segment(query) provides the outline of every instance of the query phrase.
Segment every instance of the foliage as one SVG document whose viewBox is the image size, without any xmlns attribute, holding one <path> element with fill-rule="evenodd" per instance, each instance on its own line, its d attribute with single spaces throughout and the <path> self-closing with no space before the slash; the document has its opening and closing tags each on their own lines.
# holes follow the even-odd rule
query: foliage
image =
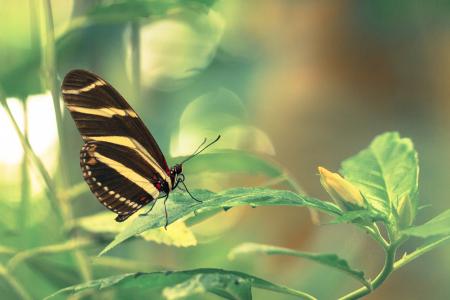
<svg viewBox="0 0 450 300">
<path fill-rule="evenodd" d="M 203 201 L 200 203 L 192 200 L 188 194 L 175 192 L 170 195 L 170 201 L 166 204 L 169 220 L 169 224 L 176 220 L 189 215 L 197 214 L 218 208 L 227 208 L 244 205 L 249 205 L 253 207 L 262 206 L 273 206 L 277 205 L 290 206 L 304 206 L 313 208 L 324 211 L 331 214 L 340 214 L 340 209 L 330 203 L 321 201 L 316 199 L 288 191 L 276 190 L 264 188 L 235 188 L 218 193 L 214 193 L 204 190 L 199 190 L 193 191 L 197 198 Z M 165 222 L 164 206 L 162 202 L 157 203 L 153 209 L 146 217 L 137 218 L 128 226 L 116 236 L 114 240 L 99 254 L 102 255 L 127 239 L 143 232 L 147 230 L 164 226 Z"/>
<path fill-rule="evenodd" d="M 354 189 L 358 189 L 367 205 L 345 206 L 346 212 L 328 202 L 287 191 L 264 188 L 236 188 L 216 193 L 204 190 L 197 190 L 193 192 L 202 202 L 195 202 L 184 193 L 173 193 L 167 206 L 170 223 L 180 219 L 198 218 L 202 214 L 212 217 L 209 211 L 243 205 L 257 206 L 276 205 L 304 206 L 319 210 L 336 217 L 332 224 L 348 222 L 368 232 L 372 238 L 378 242 L 386 252 L 386 263 L 381 272 L 372 280 L 366 279 L 363 272 L 350 267 L 347 261 L 334 254 L 321 254 L 304 252 L 275 246 L 250 243 L 245 243 L 231 250 L 229 257 L 233 259 L 238 255 L 247 254 L 289 255 L 311 260 L 338 270 L 360 281 L 365 286 L 347 295 L 342 299 L 354 299 L 365 295 L 378 288 L 393 271 L 434 248 L 449 238 L 449 212 L 445 212 L 422 225 L 412 226 L 419 199 L 417 195 L 418 185 L 417 176 L 418 172 L 417 155 L 409 139 L 402 138 L 396 133 L 387 133 L 375 138 L 369 148 L 343 162 L 344 179 L 337 178 L 337 174 L 321 170 L 322 183 L 327 184 L 327 192 L 334 196 L 338 191 L 342 201 L 346 201 L 345 196 L 354 197 Z M 189 271 L 193 276 L 186 280 L 160 284 L 165 287 L 162 293 L 166 298 L 171 299 L 209 291 L 229 299 L 247 299 L 251 297 L 249 288 L 251 284 L 233 291 L 229 290 L 233 276 L 225 276 L 215 277 L 212 281 L 196 271 Z M 100 254 L 105 253 L 131 237 L 153 230 L 164 225 L 163 207 L 159 205 L 146 217 L 135 218 L 133 222 L 116 235 L 115 239 Z M 398 249 L 411 235 L 425 238 L 437 236 L 441 239 L 426 240 L 420 247 L 396 261 L 395 256 Z M 107 287 L 118 284 L 121 280 L 106 278 L 61 290 L 60 292 L 77 291 L 98 286 Z M 400 201 L 406 195 L 408 210 L 401 209 L 406 205 Z M 386 229 L 387 237 L 381 234 L 380 225 Z M 132 275 L 123 275 L 126 279 L 133 282 Z M 298 292 L 301 297 L 305 297 L 306 293 Z M 218 281 L 222 288 L 217 290 Z M 283 293 L 287 291 L 273 289 Z"/>
<path fill-rule="evenodd" d="M 217 269 L 198 269 L 186 271 L 170 272 L 135 273 L 119 275 L 92 281 L 63 289 L 48 297 L 49 299 L 60 294 L 69 293 L 78 293 L 88 289 L 95 289 L 99 290 L 109 288 L 113 286 L 124 288 L 157 289 L 162 290 L 162 295 L 167 299 L 179 299 L 194 295 L 210 292 L 227 299 L 251 299 L 251 288 L 254 287 L 274 291 L 281 293 L 293 295 L 303 299 L 315 299 L 307 294 L 296 291 L 283 286 L 277 285 L 259 278 L 244 273 Z"/>
<path fill-rule="evenodd" d="M 170 18 L 175 11 L 192 10 L 206 15 L 216 1 L 212 0 L 168 1 L 149 0 L 129 1 L 99 1 L 72 19 L 66 28 L 54 30 L 50 2 L 38 9 L 44 21 L 36 21 L 31 27 L 42 27 L 45 43 L 34 45 L 24 59 L 15 57 L 0 73 L 0 100 L 17 133 L 24 151 L 21 173 L 21 203 L 17 208 L 1 202 L 0 209 L 8 212 L 1 221 L 3 239 L 0 248 L 0 290 L 4 299 L 26 299 L 62 297 L 70 293 L 81 296 L 100 291 L 117 293 L 132 288 L 168 299 L 177 299 L 209 293 L 228 299 L 252 299 L 252 287 L 307 299 L 315 299 L 312 295 L 242 272 L 211 268 L 174 271 L 138 272 L 146 268 L 169 268 L 165 266 L 156 267 L 136 258 L 142 251 L 129 251 L 116 256 L 112 249 L 119 251 L 136 241 L 146 245 L 156 243 L 163 247 L 191 247 L 197 251 L 202 236 L 196 234 L 194 225 L 216 217 L 218 213 L 239 206 L 261 207 L 272 206 L 306 207 L 332 217 L 329 225 L 347 223 L 367 233 L 384 251 L 386 258 L 381 270 L 372 280 L 357 268 L 351 267 L 347 260 L 333 253 L 313 253 L 264 244 L 245 243 L 233 248 L 229 254 L 230 259 L 245 254 L 254 257 L 258 254 L 288 256 L 303 258 L 336 270 L 357 280 L 362 287 L 343 296 L 342 299 L 356 299 L 375 291 L 394 271 L 450 240 L 450 209 L 422 224 L 416 224 L 416 217 L 419 211 L 419 171 L 418 156 L 411 140 L 391 131 L 376 137 L 368 147 L 342 163 L 340 174 L 319 168 L 322 183 L 332 202 L 307 196 L 284 168 L 271 159 L 251 152 L 239 150 L 220 150 L 202 154 L 191 161 L 186 176 L 197 174 L 246 175 L 268 179 L 257 187 L 220 188 L 218 192 L 194 188 L 191 193 L 203 202 L 194 202 L 187 193 L 172 192 L 167 205 L 170 226 L 164 230 L 165 218 L 163 204 L 160 200 L 147 216 L 137 216 L 123 224 L 115 223 L 110 212 L 93 214 L 89 206 L 77 206 L 77 200 L 90 196 L 85 183 L 75 184 L 66 171 L 69 166 L 63 155 L 71 150 L 63 136 L 65 126 L 58 99 L 59 92 L 56 62 L 73 49 L 79 50 L 77 41 L 87 28 L 106 25 L 117 26 L 121 30 L 130 24 L 136 26 L 164 18 Z M 51 89 L 60 141 L 60 162 L 57 172 L 50 171 L 31 146 L 26 130 L 22 130 L 5 99 L 10 96 L 19 96 L 26 110 L 26 97 L 45 89 Z M 30 165 L 45 185 L 45 193 L 38 205 L 30 203 L 31 192 Z M 416 249 L 398 258 L 397 254 L 406 241 L 413 237 L 421 239 Z M 45 210 L 45 219 L 31 223 L 31 210 L 36 214 Z M 223 123 L 233 129 L 234 119 L 229 122 L 225 114 Z M 11 215 L 18 216 L 17 225 L 7 221 Z M 138 52 L 138 43 L 136 39 L 132 49 Z M 193 113 L 188 121 L 193 123 L 197 116 Z M 218 95 L 229 95 L 223 89 Z M 135 61 L 133 74 L 139 65 Z M 40 286 L 39 290 L 34 291 L 33 286 Z M 193 124 L 192 131 L 199 129 Z M 203 122 L 212 122 L 213 117 Z"/>
</svg>

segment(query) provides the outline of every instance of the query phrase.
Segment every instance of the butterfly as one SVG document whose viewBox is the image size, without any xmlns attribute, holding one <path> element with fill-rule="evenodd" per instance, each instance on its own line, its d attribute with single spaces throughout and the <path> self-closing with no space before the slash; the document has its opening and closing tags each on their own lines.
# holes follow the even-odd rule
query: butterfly
<svg viewBox="0 0 450 300">
<path fill-rule="evenodd" d="M 85 70 L 71 70 L 64 78 L 61 89 L 65 105 L 73 118 L 84 142 L 80 152 L 80 165 L 83 177 L 92 192 L 105 207 L 117 214 L 116 221 L 121 223 L 147 204 L 152 203 L 149 213 L 155 204 L 157 199 L 164 198 L 164 204 L 167 228 L 168 220 L 166 202 L 170 193 L 181 183 L 194 200 L 202 202 L 190 194 L 184 182 L 183 163 L 201 152 L 214 143 L 218 141 L 220 135 L 213 141 L 201 149 L 205 143 L 206 138 L 193 154 L 182 162 L 170 168 L 162 152 L 154 138 L 137 114 L 120 94 L 112 86 L 99 76 Z"/>
</svg>

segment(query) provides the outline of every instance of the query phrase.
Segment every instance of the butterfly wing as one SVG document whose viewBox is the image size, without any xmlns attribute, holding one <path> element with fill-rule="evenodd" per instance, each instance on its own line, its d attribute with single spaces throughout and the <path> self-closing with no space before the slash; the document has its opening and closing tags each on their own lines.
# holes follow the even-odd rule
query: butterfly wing
<svg viewBox="0 0 450 300">
<path fill-rule="evenodd" d="M 160 191 L 155 185 L 159 182 L 165 181 L 171 190 L 171 182 L 167 163 L 158 145 L 142 121 L 121 95 L 109 84 L 99 76 L 83 70 L 73 70 L 65 76 L 62 86 L 62 92 L 65 104 L 70 112 L 83 139 L 86 143 L 81 150 L 81 166 L 84 177 L 93 192 L 101 203 L 111 210 L 119 214 L 116 220 L 122 221 L 144 205 L 157 197 Z"/>
<path fill-rule="evenodd" d="M 116 219 L 118 221 L 123 221 L 149 202 L 153 201 L 158 198 L 159 191 L 156 187 L 157 181 L 154 176 L 154 173 L 137 153 L 130 151 L 125 147 L 106 142 L 102 142 L 90 141 L 83 146 L 80 152 L 80 165 L 83 172 L 83 177 L 88 184 L 92 192 L 103 205 L 119 215 Z M 127 157 L 126 161 L 122 157 Z"/>
</svg>

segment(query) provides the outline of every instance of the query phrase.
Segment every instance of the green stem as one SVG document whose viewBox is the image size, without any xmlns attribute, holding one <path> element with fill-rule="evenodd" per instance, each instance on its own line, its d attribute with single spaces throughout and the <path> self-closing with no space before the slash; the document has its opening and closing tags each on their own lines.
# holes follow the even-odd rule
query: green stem
<svg viewBox="0 0 450 300">
<path fill-rule="evenodd" d="M 368 289 L 367 287 L 363 287 L 356 290 L 340 298 L 340 300 L 358 299 L 364 296 L 370 294 L 374 290 L 378 288 L 388 277 L 394 269 L 394 265 L 395 257 L 398 245 L 392 245 L 387 249 L 385 249 L 386 257 L 384 266 L 380 273 L 376 277 L 372 282 L 372 290 Z"/>
<path fill-rule="evenodd" d="M 20 298 L 20 299 L 27 300 L 32 300 L 32 298 L 21 284 L 1 265 L 0 266 L 0 277 L 4 277 L 2 278 L 9 284 L 11 288 Z"/>
<path fill-rule="evenodd" d="M 43 10 L 45 25 L 45 43 L 43 49 L 43 72 L 45 75 L 46 86 L 50 89 L 52 97 L 60 147 L 59 166 L 60 179 L 63 187 L 67 185 L 68 178 L 63 166 L 66 161 L 65 152 L 65 143 L 63 125 L 63 120 L 60 102 L 60 92 L 58 78 L 57 80 L 55 41 L 55 37 L 53 20 L 51 4 L 50 0 L 45 0 Z"/>
<path fill-rule="evenodd" d="M 389 244 L 383 237 L 379 230 L 378 226 L 375 224 L 370 225 L 372 226 L 367 226 L 363 227 L 372 238 L 376 241 L 386 250 L 388 249 L 390 245 Z"/>
<path fill-rule="evenodd" d="M 395 272 L 396 269 L 397 270 L 405 265 L 410 262 L 416 259 L 422 255 L 432 250 L 438 246 L 442 243 L 448 240 L 450 240 L 450 235 L 443 238 L 439 239 L 434 242 L 428 244 L 417 249 L 411 253 L 403 256 L 403 257 L 395 262 L 393 267 Z"/>
<path fill-rule="evenodd" d="M 30 194 L 30 185 L 28 169 L 28 153 L 24 149 L 21 167 L 21 199 L 20 206 L 18 212 L 18 224 L 19 228 L 23 229 L 26 225 L 27 218 L 28 214 L 28 209 Z M 24 129 L 23 133 L 25 138 L 28 139 L 28 118 L 27 103 L 25 99 L 22 103 L 23 107 L 24 125 L 23 123 Z"/>
<path fill-rule="evenodd" d="M 3 95 L 0 95 L 0 100 L 7 114 L 10 119 L 23 147 L 24 151 L 27 152 L 30 158 L 34 163 L 38 169 L 47 187 L 47 193 L 51 208 L 58 217 L 62 218 L 62 214 L 58 204 L 57 192 L 56 187 L 54 183 L 42 162 L 32 149 L 28 139 L 24 135 L 21 131 Z"/>
<path fill-rule="evenodd" d="M 51 2 L 50 0 L 46 0 L 43 7 L 45 22 L 46 43 L 44 49 L 44 71 L 46 75 L 45 78 L 51 90 L 57 126 L 60 145 L 59 166 L 59 172 L 62 178 L 61 183 L 63 191 L 67 183 L 67 175 L 63 166 L 66 160 L 65 157 L 65 142 L 63 130 L 63 125 L 59 93 L 60 95 L 58 80 L 57 81 L 55 42 L 55 37 L 53 20 Z M 90 280 L 92 276 L 90 267 L 87 258 L 81 250 L 75 248 L 74 255 L 80 274 L 84 281 Z M 64 198 L 59 203 L 63 215 L 64 227 L 66 228 L 70 227 L 73 220 L 73 214 L 70 205 Z"/>
<path fill-rule="evenodd" d="M 84 247 L 88 246 L 88 245 L 92 244 L 92 241 L 88 239 L 83 239 L 79 238 L 77 239 L 72 239 L 60 244 L 48 245 L 31 249 L 28 249 L 17 253 L 12 257 L 8 261 L 6 265 L 7 271 L 11 272 L 16 269 L 18 265 L 31 258 L 40 255 L 61 253 L 70 251 Z"/>
<path fill-rule="evenodd" d="M 141 96 L 140 93 L 141 88 L 140 67 L 140 25 L 139 21 L 135 21 L 131 23 L 131 32 L 130 36 L 131 48 L 131 77 L 133 89 L 133 96 L 135 101 L 139 101 Z"/>
</svg>

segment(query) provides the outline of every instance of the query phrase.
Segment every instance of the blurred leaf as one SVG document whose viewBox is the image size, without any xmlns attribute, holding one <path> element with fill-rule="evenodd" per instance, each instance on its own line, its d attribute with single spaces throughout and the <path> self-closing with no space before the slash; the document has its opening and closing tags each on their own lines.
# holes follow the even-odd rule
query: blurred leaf
<svg viewBox="0 0 450 300">
<path fill-rule="evenodd" d="M 197 174 L 205 171 L 210 172 L 233 173 L 250 173 L 254 175 L 262 174 L 272 178 L 282 176 L 284 172 L 283 167 L 282 167 L 268 157 L 255 154 L 246 151 L 236 150 L 215 150 L 214 152 L 202 154 L 198 156 L 193 160 L 189 161 L 184 170 L 186 176 Z M 184 157 L 180 157 L 175 159 L 180 162 Z"/>
<path fill-rule="evenodd" d="M 16 250 L 12 248 L 0 245 L 0 254 L 12 254 L 16 253 Z"/>
<path fill-rule="evenodd" d="M 79 277 L 76 266 L 64 264 L 40 257 L 32 258 L 26 263 L 32 270 L 36 274 L 42 279 L 46 279 L 52 286 L 52 288 L 48 293 L 59 287 L 68 285 L 78 281 Z"/>
<path fill-rule="evenodd" d="M 422 238 L 426 238 L 434 236 L 441 236 L 450 235 L 450 209 L 442 213 L 425 223 L 425 224 L 409 228 L 400 232 L 405 235 L 418 237 Z"/>
<path fill-rule="evenodd" d="M 123 274 L 95 280 L 62 289 L 51 295 L 45 299 L 49 299 L 62 294 L 76 294 L 88 289 L 94 289 L 99 290 L 112 287 L 127 288 L 163 289 L 163 296 L 167 299 L 178 299 L 178 298 L 201 293 L 211 292 L 228 299 L 243 299 L 232 297 L 247 295 L 245 290 L 251 289 L 253 287 L 296 296 L 305 299 L 315 299 L 305 293 L 291 289 L 287 287 L 275 284 L 259 278 L 244 273 L 217 269 L 195 269 L 186 271 L 168 272 L 134 273 Z"/>
<path fill-rule="evenodd" d="M 212 209 L 248 205 L 253 207 L 260 206 L 304 206 L 317 209 L 332 215 L 337 215 L 341 214 L 341 210 L 334 204 L 284 190 L 278 190 L 262 188 L 235 188 L 216 193 L 205 190 L 195 190 L 193 193 L 197 199 L 202 199 L 201 203 L 194 201 L 190 196 L 185 193 L 170 193 L 170 199 L 167 203 L 167 208 L 169 224 L 198 210 L 208 210 Z M 127 239 L 150 229 L 161 227 L 165 225 L 165 216 L 164 212 L 163 201 L 159 201 L 151 212 L 145 217 L 141 217 L 137 218 L 119 234 L 115 238 L 99 255 L 102 255 Z"/>
<path fill-rule="evenodd" d="M 144 88 L 149 88 L 168 91 L 178 90 L 193 83 L 195 75 L 199 74 L 208 67 L 214 58 L 225 29 L 225 23 L 220 14 L 213 10 L 207 9 L 202 5 L 181 5 L 169 10 L 164 18 L 153 18 L 151 22 L 141 22 L 139 33 L 139 50 L 141 54 L 140 66 L 136 66 L 136 70 L 140 70 L 141 83 Z M 127 48 L 127 63 L 129 74 L 134 56 L 130 44 Z M 183 94 L 183 99 L 187 96 Z"/>
<path fill-rule="evenodd" d="M 185 223 L 178 220 L 169 227 L 166 230 L 162 228 L 158 228 L 141 233 L 141 235 L 145 240 L 167 245 L 171 246 L 182 247 L 196 246 L 197 242 L 196 238 L 191 230 L 187 227 Z"/>
<path fill-rule="evenodd" d="M 236 94 L 229 90 L 224 88 L 219 88 L 216 90 L 205 94 L 195 99 L 187 105 L 180 117 L 179 125 L 180 131 L 173 135 L 171 149 L 171 155 L 187 155 L 191 154 L 199 142 L 205 137 L 212 136 L 216 136 L 229 127 L 244 126 L 248 117 L 246 109 L 242 101 Z M 224 136 L 220 142 L 215 145 L 214 149 L 225 148 L 229 148 L 229 145 L 236 142 L 228 136 Z"/>
<path fill-rule="evenodd" d="M 71 200 L 85 193 L 91 192 L 90 191 L 85 181 L 83 181 L 69 187 L 64 191 L 60 191 L 61 196 L 62 198 Z"/>
<path fill-rule="evenodd" d="M 128 271 L 132 272 L 136 270 L 141 270 L 145 271 L 146 269 L 151 270 L 152 266 L 149 262 L 140 260 L 141 261 L 135 260 L 122 258 L 110 256 L 104 256 L 100 257 L 92 257 L 92 262 L 93 266 L 95 266 L 97 270 L 103 268 L 109 271 L 113 269 L 124 271 Z"/>
<path fill-rule="evenodd" d="M 356 155 L 346 160 L 342 164 L 342 173 L 346 179 L 358 187 L 371 206 L 387 216 L 391 216 L 391 205 L 398 210 L 398 201 L 401 197 L 408 196 L 415 214 L 418 200 L 416 196 L 418 188 L 418 159 L 411 140 L 407 138 L 400 138 L 399 134 L 395 132 L 389 132 L 378 136 L 373 140 L 369 147 Z"/>
<path fill-rule="evenodd" d="M 69 251 L 87 246 L 92 242 L 87 239 L 74 239 L 60 244 L 50 245 L 40 247 L 26 250 L 19 252 L 15 255 L 9 260 L 7 265 L 8 269 L 12 270 L 19 264 L 26 260 L 38 255 L 47 254 L 52 254 L 64 252 Z"/>
<path fill-rule="evenodd" d="M 0 82 L 6 96 L 24 99 L 27 95 L 42 93 L 43 89 L 41 82 L 40 70 L 41 62 L 41 43 L 38 32 L 39 28 L 38 24 L 29 24 L 31 19 L 28 10 L 17 10 L 17 4 L 5 5 L 1 7 L 7 10 L 2 15 L 4 28 L 9 28 L 13 30 L 5 30 L 4 38 L 0 38 L 2 45 L 8 47 L 0 54 L 0 58 L 4 61 L 8 61 L 0 71 Z M 93 25 L 110 25 L 157 18 L 169 17 L 174 11 L 187 8 L 206 14 L 216 0 L 138 0 L 131 1 L 100 2 L 84 15 L 75 18 L 70 21 L 69 26 L 62 31 L 58 31 L 55 38 L 56 42 L 57 56 L 61 56 L 74 45 L 67 40 L 76 32 Z M 21 6 L 28 7 L 28 1 L 20 1 L 26 3 Z M 35 32 L 30 32 L 30 28 L 35 28 Z M 34 40 L 34 44 L 30 45 L 30 40 Z"/>
<path fill-rule="evenodd" d="M 110 233 L 114 234 L 119 232 L 125 227 L 123 223 L 116 222 L 112 213 L 108 211 L 103 212 L 92 215 L 80 218 L 76 221 L 75 226 L 81 228 L 87 232 L 96 233 Z"/>
<path fill-rule="evenodd" d="M 134 1 L 116 1 L 112 3 L 101 3 L 93 8 L 84 16 L 76 18 L 72 21 L 67 32 L 68 32 L 89 26 L 99 24 L 107 24 L 124 23 L 132 21 L 140 21 L 144 18 L 155 18 L 162 17 L 168 14 L 171 10 L 183 8 L 183 7 L 196 8 L 199 10 L 203 10 L 212 5 L 216 1 L 186 0 L 168 0 L 164 1 L 156 0 L 138 0 Z"/>
<path fill-rule="evenodd" d="M 178 247 L 185 247 L 194 246 L 197 244 L 197 240 L 191 230 L 187 227 L 185 223 L 181 221 L 177 221 L 166 230 L 159 228 L 152 229 L 140 234 L 143 239 L 147 241 L 152 241 L 161 244 Z M 114 220 L 113 215 L 109 211 L 104 212 L 81 218 L 76 222 L 76 226 L 81 228 L 86 231 L 97 234 L 115 234 L 119 233 L 126 228 L 126 224 L 117 222 Z M 138 213 L 130 218 L 130 220 L 138 218 Z"/>
<path fill-rule="evenodd" d="M 262 244 L 252 243 L 244 243 L 230 250 L 228 257 L 233 260 L 236 256 L 246 254 L 256 254 L 279 255 L 286 255 L 300 257 L 311 260 L 316 262 L 339 270 L 351 276 L 363 284 L 370 289 L 371 287 L 370 283 L 366 280 L 362 271 L 356 270 L 351 268 L 346 260 L 339 257 L 335 254 L 320 254 L 297 251 L 291 249 Z"/>
<path fill-rule="evenodd" d="M 11 2 L 2 2 L 2 8 L 0 21 L 0 25 L 2 29 L 2 34 L 0 34 L 0 43 L 1 47 L 0 56 L 0 61 L 4 62 L 0 71 L 0 83 L 3 95 L 0 97 L 17 97 L 24 101 L 29 94 L 37 94 L 43 92 L 39 70 L 41 54 L 41 42 L 39 36 L 40 21 L 38 17 L 41 12 L 38 3 L 22 0 Z M 19 6 L 24 9 L 18 9 Z"/>
</svg>

